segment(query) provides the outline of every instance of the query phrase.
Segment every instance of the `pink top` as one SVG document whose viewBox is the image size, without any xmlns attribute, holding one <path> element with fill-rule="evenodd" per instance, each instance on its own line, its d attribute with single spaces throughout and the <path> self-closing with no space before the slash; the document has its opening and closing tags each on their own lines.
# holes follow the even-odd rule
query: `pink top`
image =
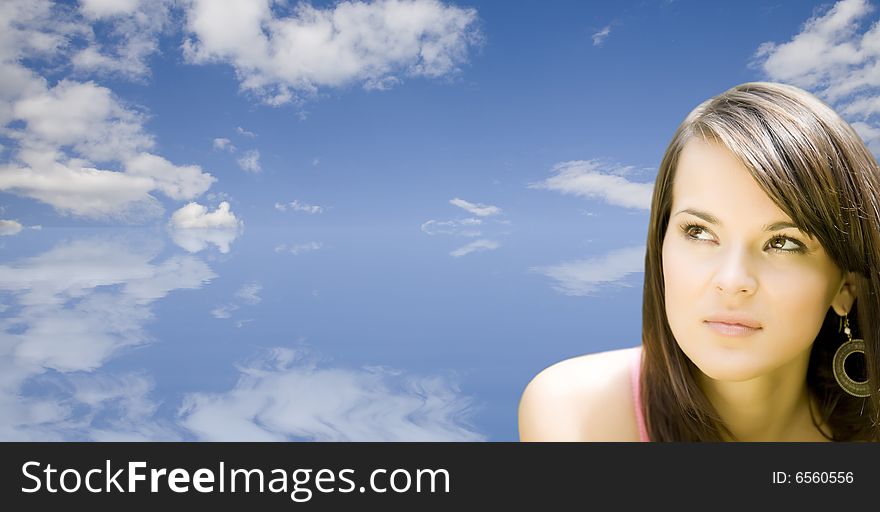
<svg viewBox="0 0 880 512">
<path fill-rule="evenodd" d="M 640 346 L 638 350 L 634 351 L 635 357 L 632 358 L 631 369 L 631 377 L 633 394 L 635 406 L 635 411 L 639 432 L 639 442 L 645 442 L 650 441 L 647 431 L 642 408 L 640 381 L 641 369 L 641 358 L 643 350 Z"/>
</svg>

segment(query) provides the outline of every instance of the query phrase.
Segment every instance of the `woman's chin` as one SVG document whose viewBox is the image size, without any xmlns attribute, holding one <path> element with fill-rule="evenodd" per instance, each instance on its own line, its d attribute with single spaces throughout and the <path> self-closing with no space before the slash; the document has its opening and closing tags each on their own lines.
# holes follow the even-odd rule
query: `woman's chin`
<svg viewBox="0 0 880 512">
<path fill-rule="evenodd" d="M 693 356 L 687 355 L 697 368 L 707 377 L 712 380 L 732 382 L 741 382 L 753 379 L 761 375 L 764 370 L 763 366 L 754 358 L 742 353 L 732 354 L 726 351 L 710 352 L 704 351 Z"/>
<path fill-rule="evenodd" d="M 756 371 L 752 368 L 742 368 L 726 367 L 720 368 L 712 366 L 704 369 L 698 365 L 702 373 L 708 378 L 715 381 L 732 382 L 742 382 L 751 380 L 761 375 L 760 371 Z"/>
</svg>

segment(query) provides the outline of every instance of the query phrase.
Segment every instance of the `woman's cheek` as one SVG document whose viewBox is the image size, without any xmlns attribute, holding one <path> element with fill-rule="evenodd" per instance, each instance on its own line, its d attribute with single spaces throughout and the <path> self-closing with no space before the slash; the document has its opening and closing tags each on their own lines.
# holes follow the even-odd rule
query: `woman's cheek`
<svg viewBox="0 0 880 512">
<path fill-rule="evenodd" d="M 786 318 L 800 318 L 805 321 L 800 323 L 811 323 L 812 317 L 819 315 L 824 319 L 824 315 L 827 309 L 826 298 L 829 294 L 828 285 L 826 277 L 807 270 L 793 267 L 786 269 L 777 268 L 772 272 L 765 273 L 761 283 L 763 292 L 767 299 L 763 303 L 773 305 L 779 312 L 779 316 Z"/>
<path fill-rule="evenodd" d="M 688 313 L 694 314 L 694 308 L 697 304 L 697 291 L 698 287 L 696 283 L 698 273 L 694 267 L 697 262 L 684 251 L 679 248 L 669 245 L 664 256 L 664 284 L 667 315 L 671 327 L 680 334 L 682 324 L 687 325 L 684 320 Z"/>
<path fill-rule="evenodd" d="M 689 251 L 687 247 L 681 247 L 679 243 L 673 242 L 668 242 L 664 256 L 664 277 L 667 290 L 671 290 L 678 294 L 694 288 L 704 269 L 706 262 L 697 258 L 693 251 Z"/>
</svg>

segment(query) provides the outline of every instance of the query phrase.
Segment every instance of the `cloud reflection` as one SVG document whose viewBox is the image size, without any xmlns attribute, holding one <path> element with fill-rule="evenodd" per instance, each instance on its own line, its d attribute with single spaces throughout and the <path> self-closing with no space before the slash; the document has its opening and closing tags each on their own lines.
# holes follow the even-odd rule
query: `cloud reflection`
<svg viewBox="0 0 880 512">
<path fill-rule="evenodd" d="M 613 285 L 630 287 L 622 280 L 631 273 L 644 272 L 645 246 L 635 246 L 611 251 L 598 258 L 586 259 L 564 262 L 551 266 L 530 268 L 531 271 L 543 274 L 556 280 L 556 285 L 552 288 L 566 295 L 575 296 L 583 296 L 595 294 L 602 286 Z"/>
<path fill-rule="evenodd" d="M 462 396 L 455 384 L 443 378 L 406 376 L 402 372 L 382 367 L 365 367 L 354 369 L 320 366 L 302 349 L 275 348 L 253 362 L 239 368 L 240 377 L 233 389 L 222 393 L 193 393 L 186 396 L 180 411 L 182 424 L 203 441 L 273 441 L 296 440 L 331 441 L 481 441 L 485 438 L 467 424 L 466 418 L 473 410 L 471 399 Z"/>
<path fill-rule="evenodd" d="M 151 304 L 175 290 L 199 288 L 216 276 L 204 262 L 190 255 L 175 255 L 156 263 L 162 247 L 157 241 L 121 237 L 92 237 L 60 243 L 39 255 L 0 265 L 0 290 L 11 304 L 0 322 L 0 425 L 2 440 L 101 439 L 120 439 L 168 438 L 173 431 L 141 420 L 152 415 L 154 406 L 148 397 L 152 385 L 148 377 L 101 375 L 93 373 L 124 349 L 150 342 L 151 338 L 143 326 L 152 318 Z M 99 425 L 92 422 L 103 415 L 109 418 Z"/>
<path fill-rule="evenodd" d="M 240 230 L 234 229 L 206 228 L 174 229 L 170 231 L 171 238 L 178 246 L 191 253 L 196 253 L 205 249 L 210 245 L 216 246 L 219 251 L 224 254 L 229 252 L 231 244 L 240 234 Z"/>
<path fill-rule="evenodd" d="M 497 249 L 500 245 L 500 243 L 495 241 L 484 239 L 480 239 L 459 248 L 451 252 L 450 255 L 454 257 L 460 257 L 474 252 L 478 252 Z"/>
<path fill-rule="evenodd" d="M 421 376 L 379 366 L 346 368 L 339 365 L 318 364 L 316 354 L 305 349 L 273 348 L 244 365 L 227 367 L 238 374 L 237 384 L 222 393 L 206 369 L 203 390 L 161 388 L 155 378 L 164 374 L 161 356 L 154 367 L 126 369 L 110 362 L 133 347 L 153 343 L 154 304 L 176 290 L 201 288 L 218 276 L 202 261 L 192 254 L 165 255 L 161 242 L 136 237 L 90 237 L 60 242 L 43 253 L 0 264 L 0 298 L 5 308 L 0 317 L 0 440 L 64 441 L 233 440 L 481 441 L 486 439 L 467 422 L 475 407 L 472 399 L 462 394 L 453 380 L 442 376 Z M 235 294 L 242 304 L 260 303 L 260 283 L 247 282 Z"/>
</svg>

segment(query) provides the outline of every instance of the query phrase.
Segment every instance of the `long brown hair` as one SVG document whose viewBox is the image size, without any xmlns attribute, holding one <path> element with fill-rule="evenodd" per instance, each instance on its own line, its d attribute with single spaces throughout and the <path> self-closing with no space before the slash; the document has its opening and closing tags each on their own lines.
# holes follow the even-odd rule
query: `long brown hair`
<svg viewBox="0 0 880 512">
<path fill-rule="evenodd" d="M 831 429 L 834 441 L 880 441 L 878 418 L 880 407 L 880 225 L 880 167 L 855 130 L 820 99 L 796 87 L 777 83 L 755 82 L 738 85 L 706 101 L 691 111 L 675 132 L 660 165 L 653 193 L 647 241 L 643 303 L 643 358 L 641 392 L 649 436 L 654 441 L 718 441 L 733 437 L 699 386 L 695 377 L 699 370 L 680 349 L 670 329 L 665 309 L 662 245 L 670 217 L 673 181 L 679 155 L 686 142 L 694 138 L 723 145 L 737 157 L 772 201 L 806 233 L 816 238 L 839 268 L 855 273 L 855 301 L 848 315 L 853 337 L 866 340 L 864 371 L 872 392 L 866 399 L 850 396 L 837 385 L 831 369 L 834 352 L 846 339 L 838 331 L 840 318 L 831 307 L 812 346 L 807 377 L 807 387 L 820 406 L 820 418 L 813 418 L 815 425 L 826 423 Z"/>
</svg>

